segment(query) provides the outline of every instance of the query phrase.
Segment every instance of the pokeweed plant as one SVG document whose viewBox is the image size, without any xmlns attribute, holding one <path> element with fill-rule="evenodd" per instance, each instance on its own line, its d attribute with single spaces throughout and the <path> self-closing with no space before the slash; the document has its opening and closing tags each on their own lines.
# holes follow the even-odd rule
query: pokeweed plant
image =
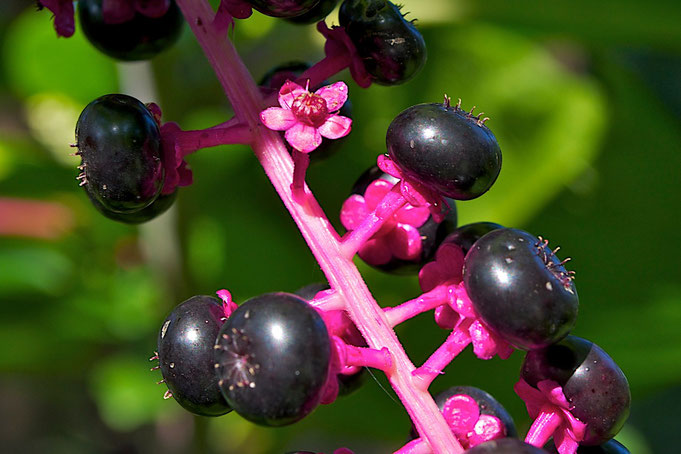
<svg viewBox="0 0 681 454">
<path fill-rule="evenodd" d="M 313 65 L 276 68 L 261 88 L 254 82 L 227 35 L 237 19 L 247 19 L 254 10 L 298 23 L 317 23 L 337 5 L 333 0 L 222 0 L 216 12 L 205 0 L 80 0 L 77 10 L 86 35 L 99 50 L 122 60 L 146 59 L 165 49 L 177 39 L 181 12 L 202 48 L 235 111 L 235 117 L 206 130 L 188 131 L 171 122 L 163 122 L 161 108 L 121 94 L 107 94 L 88 104 L 76 124 L 76 153 L 81 159 L 77 179 L 96 208 L 110 219 L 130 223 L 144 222 L 165 211 L 193 177 L 183 158 L 199 149 L 224 144 L 249 144 L 329 281 L 292 294 L 281 292 L 258 295 L 237 306 L 227 290 L 193 297 L 177 306 L 161 324 L 154 356 L 168 389 L 165 395 L 197 415 L 218 416 L 233 410 L 248 420 L 271 427 L 292 424 L 357 386 L 367 366 L 384 372 L 413 423 L 412 438 L 396 454 L 480 452 L 499 453 L 540 453 L 552 437 L 557 452 L 629 452 L 613 439 L 628 417 L 630 394 L 626 378 L 614 361 L 594 343 L 569 335 L 577 317 L 578 299 L 573 274 L 544 238 L 486 221 L 457 228 L 456 201 L 479 198 L 493 185 L 502 167 L 501 149 L 483 114 L 475 114 L 445 95 L 444 101 L 414 105 L 397 115 L 386 132 L 386 153 L 361 177 L 340 211 L 343 235 L 335 230 L 304 180 L 311 155 L 331 140 L 341 139 L 352 131 L 352 118 L 340 112 L 349 97 L 345 82 L 323 82 L 346 68 L 359 86 L 400 84 L 412 78 L 426 62 L 426 44 L 412 21 L 406 20 L 399 7 L 386 0 L 345 0 L 340 6 L 340 25 L 329 28 L 322 19 L 316 26 L 325 39 L 325 58 Z M 479 359 L 508 358 L 515 349 L 527 352 L 515 391 L 523 399 L 534 421 L 523 442 L 504 408 L 487 392 L 468 386 L 453 387 L 433 398 L 428 390 L 432 382 L 469 344 Z M 384 309 L 376 302 L 352 260 L 357 253 L 367 264 L 392 273 L 418 272 L 422 295 Z M 414 366 L 402 347 L 393 327 L 430 310 L 438 326 L 450 332 L 447 338 L 421 366 Z M 74 31 L 74 9 L 71 0 L 40 0 L 40 4 L 54 12 L 57 34 L 69 37 Z M 341 447 L 336 454 L 352 452 Z"/>
</svg>

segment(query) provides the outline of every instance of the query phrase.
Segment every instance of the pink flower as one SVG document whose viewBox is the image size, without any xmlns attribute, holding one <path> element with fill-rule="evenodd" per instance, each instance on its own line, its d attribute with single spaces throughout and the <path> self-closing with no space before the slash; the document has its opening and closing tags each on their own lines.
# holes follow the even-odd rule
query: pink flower
<svg viewBox="0 0 681 454">
<path fill-rule="evenodd" d="M 420 259 L 422 251 L 422 244 L 421 235 L 418 229 L 427 221 L 430 213 L 427 206 L 415 207 L 407 203 L 395 213 L 392 218 L 386 222 L 376 234 L 359 249 L 358 254 L 366 262 L 373 265 L 382 265 L 387 263 L 394 257 L 401 260 L 416 261 Z M 395 182 L 380 178 L 370 183 L 363 195 L 355 194 L 346 199 L 341 210 L 341 221 L 346 229 L 352 230 L 361 224 L 391 190 Z"/>
<path fill-rule="evenodd" d="M 271 107 L 261 112 L 261 120 L 266 127 L 273 130 L 286 131 L 285 138 L 292 147 L 301 152 L 308 153 L 316 149 L 322 143 L 322 137 L 330 139 L 337 139 L 345 136 L 351 131 L 352 119 L 336 114 L 346 101 L 348 96 L 348 86 L 342 81 L 321 88 L 313 93 L 293 82 L 287 81 L 281 88 L 279 92 L 279 103 L 281 107 Z"/>
</svg>

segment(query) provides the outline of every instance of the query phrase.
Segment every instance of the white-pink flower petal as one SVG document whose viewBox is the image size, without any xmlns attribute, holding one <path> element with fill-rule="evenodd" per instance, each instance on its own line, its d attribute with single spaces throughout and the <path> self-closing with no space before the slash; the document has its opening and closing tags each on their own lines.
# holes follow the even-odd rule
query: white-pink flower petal
<svg viewBox="0 0 681 454">
<path fill-rule="evenodd" d="M 348 87 L 344 82 L 340 81 L 331 85 L 325 86 L 316 91 L 315 93 L 323 98 L 326 102 L 329 112 L 335 112 L 341 108 L 347 100 L 348 96 Z"/>
<path fill-rule="evenodd" d="M 345 136 L 351 131 L 352 120 L 347 117 L 336 115 L 331 115 L 318 129 L 321 135 L 329 139 L 337 139 Z"/>
<path fill-rule="evenodd" d="M 285 132 L 285 138 L 293 148 L 304 153 L 308 153 L 316 149 L 322 143 L 322 137 L 315 127 L 299 123 L 297 123 Z"/>
<path fill-rule="evenodd" d="M 287 130 L 294 126 L 297 122 L 296 118 L 290 110 L 278 107 L 271 107 L 261 112 L 260 117 L 262 122 L 267 128 L 280 131 Z"/>
<path fill-rule="evenodd" d="M 292 105 L 295 98 L 302 94 L 309 93 L 306 89 L 295 83 L 291 81 L 286 81 L 281 88 L 279 92 L 278 100 L 281 107 L 288 109 L 290 109 Z"/>
</svg>

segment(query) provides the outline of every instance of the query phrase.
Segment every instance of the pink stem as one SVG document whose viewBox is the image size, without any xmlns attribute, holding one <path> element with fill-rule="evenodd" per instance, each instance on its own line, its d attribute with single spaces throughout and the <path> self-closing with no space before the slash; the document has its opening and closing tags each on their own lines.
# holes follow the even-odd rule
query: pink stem
<svg viewBox="0 0 681 454">
<path fill-rule="evenodd" d="M 472 323 L 472 319 L 465 319 L 456 327 L 455 327 L 443 344 L 428 358 L 424 364 L 413 372 L 413 375 L 419 378 L 418 385 L 421 389 L 427 389 L 435 378 L 442 373 L 443 369 L 460 353 L 470 344 L 471 340 L 468 329 Z"/>
<path fill-rule="evenodd" d="M 224 89 L 238 118 L 254 131 L 255 140 L 252 146 L 255 154 L 326 276 L 329 283 L 347 303 L 347 311 L 371 348 L 380 349 L 386 348 L 392 356 L 393 367 L 391 373 L 386 374 L 390 382 L 420 434 L 425 438 L 435 454 L 460 454 L 463 449 L 450 430 L 429 392 L 414 387 L 412 372 L 415 368 L 404 351 L 381 309 L 372 296 L 351 258 L 342 254 L 338 235 L 313 196 L 309 195 L 305 208 L 296 203 L 290 188 L 293 171 L 292 160 L 278 133 L 263 127 L 259 115 L 263 105 L 258 88 L 229 39 L 217 36 L 211 24 L 214 13 L 206 0 L 176 0 Z"/>
<path fill-rule="evenodd" d="M 350 367 L 354 366 L 361 367 L 369 367 L 381 370 L 387 372 L 391 370 L 393 365 L 389 351 L 385 348 L 378 350 L 370 348 L 359 347 L 345 344 L 344 349 L 345 356 L 342 361 L 344 365 Z"/>
<path fill-rule="evenodd" d="M 418 438 L 411 441 L 398 450 L 393 453 L 395 454 L 431 454 L 432 452 L 429 445 L 420 438 Z"/>
<path fill-rule="evenodd" d="M 545 406 L 534 421 L 526 436 L 525 441 L 527 443 L 540 448 L 544 446 L 561 424 L 563 420 L 560 412 L 555 410 L 555 406 Z"/>
<path fill-rule="evenodd" d="M 389 193 L 387 193 L 376 208 L 362 222 L 358 227 L 345 235 L 342 240 L 342 253 L 347 257 L 352 258 L 360 248 L 367 241 L 401 208 L 407 203 L 405 197 L 401 194 L 400 185 L 396 184 Z"/>
<path fill-rule="evenodd" d="M 383 309 L 391 326 L 395 326 L 421 313 L 434 309 L 439 306 L 447 303 L 449 298 L 446 286 L 438 286 L 429 292 L 423 294 L 416 298 L 403 303 L 397 306 Z"/>
<path fill-rule="evenodd" d="M 329 57 L 328 56 L 321 60 L 303 73 L 295 82 L 303 86 L 309 80 L 310 87 L 318 87 L 327 79 L 335 75 L 349 66 L 351 62 L 351 57 L 346 54 Z"/>
<path fill-rule="evenodd" d="M 292 155 L 294 167 L 293 176 L 291 186 L 292 192 L 298 196 L 301 200 L 304 193 L 305 180 L 306 172 L 310 162 L 310 158 L 308 153 L 304 153 L 294 149 Z"/>
<path fill-rule="evenodd" d="M 332 291 L 326 291 L 323 296 L 318 298 L 316 297 L 308 302 L 309 304 L 316 308 L 320 309 L 324 311 L 340 310 L 344 310 L 346 307 L 346 303 L 344 299 L 336 292 Z"/>
<path fill-rule="evenodd" d="M 202 130 L 180 130 L 169 133 L 167 139 L 174 144 L 175 148 L 180 150 L 183 157 L 199 149 L 230 144 L 250 144 L 253 140 L 252 132 L 249 127 L 241 124 L 237 124 L 229 127 L 215 127 Z"/>
</svg>

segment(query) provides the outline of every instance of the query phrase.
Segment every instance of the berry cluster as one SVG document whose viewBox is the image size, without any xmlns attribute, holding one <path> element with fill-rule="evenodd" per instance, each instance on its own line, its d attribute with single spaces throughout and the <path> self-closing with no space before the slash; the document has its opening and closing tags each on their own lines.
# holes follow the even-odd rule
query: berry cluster
<svg viewBox="0 0 681 454">
<path fill-rule="evenodd" d="M 162 123 L 160 108 L 121 94 L 104 95 L 87 105 L 77 122 L 76 143 L 81 162 L 77 179 L 96 208 L 111 219 L 131 223 L 145 222 L 166 210 L 175 199 L 178 187 L 191 184 L 191 175 L 183 159 L 188 153 L 217 144 L 250 144 L 327 277 L 328 283 L 309 286 L 294 294 L 279 292 L 256 296 L 237 306 L 227 290 L 217 291 L 219 297 L 195 296 L 178 305 L 161 324 L 155 356 L 169 396 L 193 414 L 216 417 L 232 410 L 252 422 L 272 427 L 296 423 L 322 404 L 329 404 L 362 384 L 366 367 L 383 370 L 414 423 L 410 441 L 396 453 L 540 453 L 555 448 L 559 453 L 629 452 L 612 439 L 627 419 L 630 397 L 627 380 L 612 359 L 597 345 L 569 334 L 577 318 L 578 297 L 573 274 L 544 238 L 487 221 L 457 227 L 456 203 L 480 197 L 490 189 L 501 171 L 502 153 L 485 117 L 466 110 L 445 95 L 444 102 L 414 105 L 395 116 L 386 133 L 386 151 L 359 179 L 339 212 L 346 234 L 336 233 L 304 181 L 310 158 L 351 132 L 352 120 L 347 105 L 348 87 L 343 81 L 328 85 L 325 80 L 347 67 L 358 86 L 402 84 L 412 78 L 426 62 L 426 44 L 412 21 L 406 20 L 399 7 L 387 0 L 344 0 L 340 6 L 340 26 L 328 28 L 323 21 L 316 26 L 326 39 L 325 58 L 314 65 L 290 64 L 274 68 L 257 87 L 223 32 L 255 11 L 301 24 L 318 22 L 336 6 L 336 0 L 223 0 L 215 13 L 205 1 L 80 0 L 78 10 L 85 35 L 98 48 L 114 58 L 129 60 L 149 58 L 175 41 L 184 15 L 218 75 L 237 115 L 232 120 L 202 131 L 183 131 L 175 123 Z M 455 386 L 434 397 L 427 392 L 432 382 L 469 344 L 479 359 L 506 358 L 516 349 L 527 353 L 515 389 L 534 421 L 523 442 L 506 410 L 490 394 L 470 386 Z M 352 260 L 355 255 L 380 270 L 401 274 L 418 273 L 422 294 L 393 307 L 378 307 Z M 428 310 L 449 337 L 417 368 L 405 353 L 392 328 Z M 60 1 L 42 3 L 55 12 Z M 68 23 L 68 17 L 57 15 L 56 24 Z"/>
</svg>

